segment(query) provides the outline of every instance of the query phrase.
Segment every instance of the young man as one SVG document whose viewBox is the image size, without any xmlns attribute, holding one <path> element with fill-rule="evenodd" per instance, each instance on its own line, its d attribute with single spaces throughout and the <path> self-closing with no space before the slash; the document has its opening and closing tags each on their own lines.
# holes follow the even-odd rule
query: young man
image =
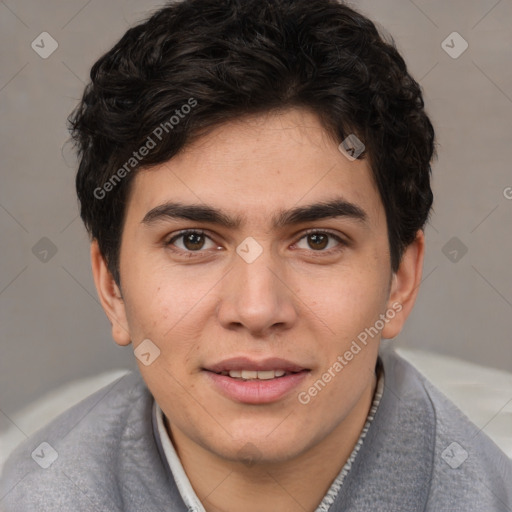
<svg viewBox="0 0 512 512">
<path fill-rule="evenodd" d="M 5 511 L 280 511 L 512 511 L 512 461 L 411 366 L 390 351 L 379 351 L 381 338 L 395 338 L 411 311 L 420 285 L 425 242 L 423 231 L 431 207 L 430 164 L 434 151 L 434 130 L 424 110 L 421 92 L 393 45 L 382 40 L 372 22 L 336 0 L 184 0 L 163 8 L 144 23 L 133 28 L 91 68 L 91 82 L 70 121 L 81 159 L 76 182 L 83 220 L 91 235 L 92 268 L 98 293 L 118 345 L 133 345 L 141 374 L 129 374 L 75 406 L 18 448 L 7 463 L 1 505 Z M 49 461 L 45 469 L 35 463 L 38 454 Z"/>
</svg>

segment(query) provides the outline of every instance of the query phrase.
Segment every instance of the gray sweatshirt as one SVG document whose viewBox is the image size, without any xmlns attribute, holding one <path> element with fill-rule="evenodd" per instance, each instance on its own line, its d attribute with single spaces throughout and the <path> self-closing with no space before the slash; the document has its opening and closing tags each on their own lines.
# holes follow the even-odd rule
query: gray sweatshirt
<svg viewBox="0 0 512 512">
<path fill-rule="evenodd" d="M 331 507 L 328 512 L 416 512 L 512 512 L 512 461 L 481 431 L 412 366 L 391 350 L 381 351 L 385 377 L 385 386 L 379 406 L 363 443 Z M 188 512 L 161 450 L 161 443 L 152 418 L 154 400 L 139 373 L 130 373 L 77 404 L 17 447 L 5 464 L 0 484 L 0 512 L 73 512 L 91 511 L 128 512 Z"/>
</svg>

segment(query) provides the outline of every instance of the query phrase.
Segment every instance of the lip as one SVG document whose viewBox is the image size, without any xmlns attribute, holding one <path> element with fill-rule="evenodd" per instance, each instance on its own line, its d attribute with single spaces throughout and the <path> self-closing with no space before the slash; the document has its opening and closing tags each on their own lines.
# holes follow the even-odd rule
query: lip
<svg viewBox="0 0 512 512">
<path fill-rule="evenodd" d="M 204 368 L 203 372 L 211 385 L 222 395 L 236 402 L 248 404 L 266 404 L 279 401 L 300 385 L 304 379 L 310 372 L 310 370 L 290 361 L 279 358 L 269 358 L 259 361 L 244 357 L 239 357 L 224 360 Z M 244 370 L 261 371 L 278 369 L 293 373 L 281 377 L 268 380 L 261 380 L 255 379 L 246 381 L 219 374 L 219 372 L 234 370 Z"/>
</svg>

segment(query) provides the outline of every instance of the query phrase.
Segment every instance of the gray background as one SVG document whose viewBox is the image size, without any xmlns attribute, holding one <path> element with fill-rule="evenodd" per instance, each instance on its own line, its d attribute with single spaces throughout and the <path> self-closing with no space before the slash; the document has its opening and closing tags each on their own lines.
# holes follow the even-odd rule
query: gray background
<svg viewBox="0 0 512 512">
<path fill-rule="evenodd" d="M 131 348 L 119 348 L 111 339 L 110 326 L 98 302 L 90 270 L 87 236 L 79 218 L 74 189 L 74 157 L 66 144 L 65 120 L 81 95 L 91 65 L 135 22 L 161 4 L 153 1 L 91 0 L 55 1 L 7 0 L 0 2 L 0 41 L 2 52 L 0 75 L 0 147 L 1 155 L 0 222 L 2 233 L 0 268 L 0 427 L 12 413 L 47 391 L 68 381 L 116 368 L 135 368 Z M 430 350 L 512 372 L 511 330 L 512 306 L 511 236 L 512 206 L 512 175 L 512 0 L 446 1 L 366 0 L 352 3 L 392 34 L 413 75 L 423 85 L 427 107 L 437 131 L 439 159 L 434 163 L 435 210 L 426 232 L 427 248 L 423 282 L 417 305 L 406 327 L 397 340 L 398 345 Z M 41 58 L 30 45 L 45 30 L 58 42 L 58 49 L 46 59 Z M 452 58 L 440 45 L 455 30 L 470 44 L 459 58 Z M 460 43 L 447 40 L 457 50 Z"/>
</svg>

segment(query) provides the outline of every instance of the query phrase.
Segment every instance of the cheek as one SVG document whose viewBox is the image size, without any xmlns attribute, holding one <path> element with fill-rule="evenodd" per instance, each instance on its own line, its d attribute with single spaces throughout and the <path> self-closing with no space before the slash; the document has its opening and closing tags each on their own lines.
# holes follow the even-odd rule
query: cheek
<svg viewBox="0 0 512 512">
<path fill-rule="evenodd" d="M 309 286 L 310 291 L 304 298 L 304 303 L 310 306 L 312 312 L 330 328 L 331 334 L 341 339 L 355 335 L 361 330 L 373 324 L 385 307 L 387 296 L 387 281 L 380 273 L 372 269 L 357 270 L 350 268 L 339 272 L 335 275 Z M 305 286 L 303 290 L 309 289 Z"/>
<path fill-rule="evenodd" d="M 137 262 L 135 259 L 125 266 L 125 272 L 124 276 L 126 284 L 125 296 L 130 329 L 136 330 L 147 337 L 164 338 L 175 326 L 180 327 L 187 324 L 188 318 L 193 315 L 195 308 L 211 287 L 208 282 L 197 278 L 188 278 L 186 272 L 181 272 L 164 262 L 151 262 L 150 259 Z"/>
</svg>

